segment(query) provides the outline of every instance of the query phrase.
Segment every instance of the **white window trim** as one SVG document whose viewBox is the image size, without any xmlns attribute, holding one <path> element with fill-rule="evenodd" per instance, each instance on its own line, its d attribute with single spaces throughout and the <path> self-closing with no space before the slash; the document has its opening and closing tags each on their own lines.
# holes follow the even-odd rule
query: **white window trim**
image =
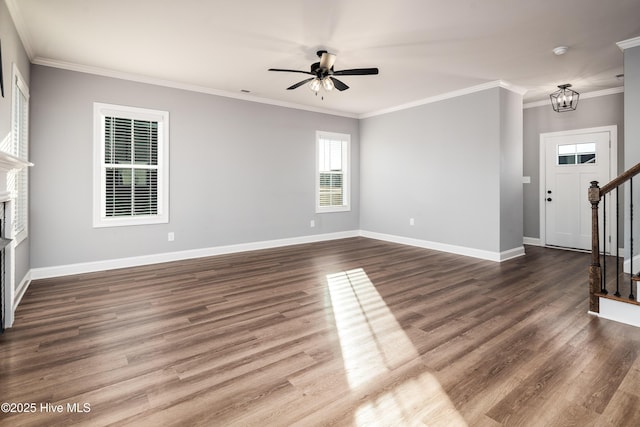
<svg viewBox="0 0 640 427">
<path fill-rule="evenodd" d="M 93 194 L 93 227 L 103 227 L 125 226 L 169 223 L 169 113 L 165 111 L 101 103 L 94 103 L 94 136 L 93 140 L 94 156 L 93 181 L 94 185 Z M 157 215 L 129 217 L 106 217 L 106 200 L 103 190 L 106 184 L 104 157 L 105 145 L 104 124 L 106 116 L 124 117 L 139 120 L 157 121 L 158 126 L 158 211 Z"/>
<path fill-rule="evenodd" d="M 316 131 L 315 186 L 315 199 L 316 213 L 346 212 L 351 210 L 350 198 L 351 194 L 351 181 L 350 177 L 351 169 L 351 148 L 350 135 L 346 134 L 322 131 Z M 341 206 L 320 206 L 320 168 L 319 163 L 320 139 L 336 139 L 346 142 L 343 152 L 343 160 L 347 160 L 342 162 L 343 168 L 343 200 L 344 204 Z"/>
<path fill-rule="evenodd" d="M 29 104 L 30 96 L 29 89 L 16 64 L 13 62 L 12 71 L 12 116 L 11 127 L 12 141 L 11 154 L 28 164 L 29 150 Z M 24 174 L 26 193 L 23 200 L 25 210 L 25 214 L 23 228 L 18 231 L 19 221 L 16 214 L 17 205 L 19 202 L 20 194 L 16 193 L 20 190 L 16 187 L 12 195 L 14 199 L 13 207 L 14 211 L 13 216 L 13 224 L 11 232 L 16 246 L 28 237 L 29 223 L 29 176 L 28 167 L 12 172 L 15 175 Z M 15 101 L 18 89 L 25 96 L 27 104 L 26 115 L 26 129 L 21 129 L 26 135 L 26 144 L 24 156 L 20 156 L 17 138 L 22 137 L 16 134 L 14 125 L 17 119 L 16 114 Z"/>
</svg>

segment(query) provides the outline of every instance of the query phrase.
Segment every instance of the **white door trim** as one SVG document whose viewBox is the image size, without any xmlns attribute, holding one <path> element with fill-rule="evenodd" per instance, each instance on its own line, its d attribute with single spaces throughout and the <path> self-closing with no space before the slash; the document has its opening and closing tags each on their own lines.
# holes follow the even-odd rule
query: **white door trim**
<svg viewBox="0 0 640 427">
<path fill-rule="evenodd" d="M 600 132 L 610 132 L 610 150 L 609 154 L 610 162 L 610 174 L 608 182 L 615 178 L 618 174 L 618 148 L 617 125 L 605 126 L 544 133 L 540 133 L 539 142 L 539 162 L 540 166 L 539 171 L 539 194 L 540 242 L 542 246 L 546 246 L 546 214 L 544 201 L 546 196 L 546 163 L 545 140 L 549 138 Z M 611 248 L 617 247 L 617 236 L 612 236 Z M 600 187 L 607 183 L 599 183 Z"/>
</svg>

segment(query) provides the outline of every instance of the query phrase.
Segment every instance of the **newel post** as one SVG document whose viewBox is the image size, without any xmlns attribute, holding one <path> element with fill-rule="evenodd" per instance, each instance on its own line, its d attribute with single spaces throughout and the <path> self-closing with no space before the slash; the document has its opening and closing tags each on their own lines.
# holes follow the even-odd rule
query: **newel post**
<svg viewBox="0 0 640 427">
<path fill-rule="evenodd" d="M 591 233 L 592 237 L 591 260 L 591 264 L 589 268 L 589 310 L 595 313 L 599 313 L 599 298 L 596 294 L 600 292 L 601 288 L 601 270 L 599 250 L 599 237 L 598 214 L 598 207 L 601 197 L 600 192 L 600 188 L 597 181 L 592 181 L 588 191 L 588 197 L 592 210 L 592 228 Z"/>
</svg>

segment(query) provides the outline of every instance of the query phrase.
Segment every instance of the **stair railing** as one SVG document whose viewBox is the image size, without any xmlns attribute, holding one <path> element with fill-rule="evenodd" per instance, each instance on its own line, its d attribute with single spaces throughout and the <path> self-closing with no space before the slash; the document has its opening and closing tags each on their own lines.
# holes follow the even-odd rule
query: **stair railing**
<svg viewBox="0 0 640 427">
<path fill-rule="evenodd" d="M 599 202 L 604 199 L 603 208 L 603 229 L 606 229 L 606 222 L 607 218 L 606 209 L 607 194 L 615 190 L 616 210 L 616 236 L 619 237 L 619 188 L 628 181 L 630 186 L 629 197 L 629 260 L 630 264 L 629 291 L 628 299 L 635 302 L 635 296 L 633 290 L 634 283 L 639 279 L 639 275 L 633 275 L 634 242 L 633 237 L 633 219 L 634 215 L 633 198 L 633 178 L 640 173 L 640 162 L 601 188 L 598 185 L 598 181 L 592 181 L 588 191 L 588 199 L 591 204 L 592 229 L 591 262 L 589 269 L 589 311 L 599 314 L 599 299 L 601 295 L 608 295 L 606 268 L 607 264 L 606 257 L 606 241 L 601 252 L 600 247 L 599 220 Z M 617 243 L 615 250 L 616 270 L 616 290 L 613 296 L 623 299 L 620 293 L 619 250 Z M 610 249 L 610 256 L 615 252 Z M 601 264 L 601 257 L 604 262 Z"/>
</svg>

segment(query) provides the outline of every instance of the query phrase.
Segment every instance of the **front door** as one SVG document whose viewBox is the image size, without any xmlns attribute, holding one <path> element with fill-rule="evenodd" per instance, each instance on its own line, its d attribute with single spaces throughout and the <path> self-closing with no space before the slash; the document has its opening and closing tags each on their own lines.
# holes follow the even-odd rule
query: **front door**
<svg viewBox="0 0 640 427">
<path fill-rule="evenodd" d="M 601 186 L 610 181 L 610 131 L 601 132 L 566 134 L 555 136 L 546 136 L 543 140 L 545 144 L 545 180 L 544 199 L 545 209 L 546 245 L 587 250 L 591 249 L 591 208 L 587 194 L 591 181 L 598 181 Z"/>
</svg>

